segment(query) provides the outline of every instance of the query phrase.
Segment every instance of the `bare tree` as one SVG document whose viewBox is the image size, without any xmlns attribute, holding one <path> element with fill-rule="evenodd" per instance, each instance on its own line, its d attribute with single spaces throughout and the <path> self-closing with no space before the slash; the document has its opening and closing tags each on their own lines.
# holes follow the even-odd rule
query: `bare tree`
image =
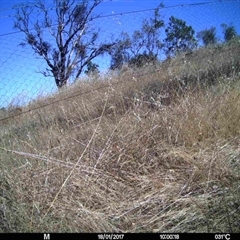
<svg viewBox="0 0 240 240">
<path fill-rule="evenodd" d="M 39 0 L 30 6 L 28 5 L 19 5 L 16 11 L 14 27 L 18 29 L 26 35 L 24 42 L 20 44 L 24 46 L 27 44 L 31 46 L 35 53 L 45 60 L 48 66 L 45 71 L 40 72 L 45 76 L 53 76 L 56 84 L 58 88 L 65 86 L 71 75 L 75 79 L 77 79 L 89 62 L 98 56 L 103 54 L 108 51 L 115 44 L 111 43 L 101 43 L 99 37 L 100 29 L 93 28 L 90 24 L 100 16 L 92 13 L 98 5 L 104 1 L 102 0 L 98 0 L 91 1 L 85 0 L 78 2 L 75 0 L 52 0 L 54 7 L 51 9 L 45 0 Z"/>
</svg>

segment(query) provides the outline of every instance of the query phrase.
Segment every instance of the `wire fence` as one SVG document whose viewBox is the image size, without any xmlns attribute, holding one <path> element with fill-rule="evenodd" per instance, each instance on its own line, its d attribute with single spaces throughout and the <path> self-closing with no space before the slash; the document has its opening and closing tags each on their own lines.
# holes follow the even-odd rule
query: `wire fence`
<svg viewBox="0 0 240 240">
<path fill-rule="evenodd" d="M 159 31 L 160 40 L 163 44 L 166 37 L 166 29 L 169 25 L 169 19 L 173 16 L 178 19 L 182 20 L 195 31 L 194 35 L 197 40 L 197 33 L 215 26 L 216 36 L 218 44 L 211 46 L 211 50 L 204 51 L 203 43 L 198 39 L 198 50 L 202 48 L 202 56 L 207 54 L 207 58 L 202 61 L 198 60 L 199 66 L 192 64 L 195 58 L 199 58 L 200 55 L 191 52 L 189 56 L 183 54 L 180 61 L 177 57 L 171 56 L 168 60 L 164 48 L 159 48 L 157 56 L 158 64 L 153 68 L 149 68 L 144 72 L 137 67 L 128 66 L 128 70 L 132 73 L 135 78 L 144 75 L 151 75 L 161 70 L 162 65 L 166 63 L 169 73 L 169 77 L 179 75 L 179 72 L 173 72 L 177 65 L 182 79 L 198 77 L 202 74 L 206 78 L 206 72 L 212 71 L 217 67 L 220 75 L 226 75 L 232 68 L 231 73 L 236 75 L 240 73 L 239 66 L 240 61 L 239 44 L 239 39 L 232 45 L 223 47 L 224 41 L 221 24 L 231 25 L 235 27 L 238 36 L 240 32 L 240 21 L 239 17 L 240 1 L 217 1 L 194 4 L 180 5 L 172 7 L 164 7 L 160 9 L 160 15 L 165 25 Z M 43 57 L 33 51 L 29 45 L 23 46 L 19 45 L 25 40 L 24 34 L 20 31 L 8 31 L 13 23 L 13 17 L 16 9 L 10 9 L 10 14 L 5 14 L 5 9 L 0 9 L 0 24 L 1 26 L 0 41 L 2 47 L 0 55 L 0 107 L 3 111 L 8 108 L 15 108 L 24 106 L 41 97 L 53 95 L 58 92 L 55 79 L 47 74 L 41 74 L 49 67 Z M 144 21 L 154 17 L 155 8 L 142 11 L 135 11 L 96 17 L 89 26 L 89 35 L 96 29 L 100 29 L 100 34 L 98 39 L 95 43 L 95 47 L 100 46 L 102 42 L 109 43 L 114 39 L 118 39 L 122 32 L 127 33 L 131 38 L 136 30 L 140 30 Z M 119 69 L 110 71 L 110 67 L 112 60 L 111 51 L 93 59 L 92 62 L 98 66 L 98 73 L 97 78 L 103 80 L 119 72 Z M 78 92 L 66 97 L 47 102 L 31 109 L 15 112 L 14 116 L 22 114 L 29 111 L 38 109 L 60 101 L 65 101 L 78 96 L 109 87 L 109 85 L 103 85 L 83 92 Z M 89 81 L 94 80 L 97 76 L 87 76 L 86 67 L 82 69 L 81 75 L 77 79 L 73 78 L 68 79 L 69 86 L 77 81 Z M 40 27 L 43 35 L 52 46 L 57 43 L 52 42 L 49 28 Z M 36 18 L 30 20 L 35 22 L 40 13 L 39 10 L 35 14 Z M 138 53 L 142 54 L 147 49 L 143 47 Z M 49 6 L 48 11 L 54 11 L 54 6 Z M 0 120 L 5 120 L 13 116 L 6 116 Z M 87 34 L 86 41 L 90 40 Z M 111 84 L 120 84 L 120 81 Z M 129 54 L 131 50 L 128 49 Z"/>
</svg>

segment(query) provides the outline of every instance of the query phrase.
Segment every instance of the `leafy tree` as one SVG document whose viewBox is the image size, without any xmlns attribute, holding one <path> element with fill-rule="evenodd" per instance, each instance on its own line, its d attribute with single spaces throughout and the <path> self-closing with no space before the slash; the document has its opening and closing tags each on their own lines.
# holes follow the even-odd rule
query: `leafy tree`
<svg viewBox="0 0 240 240">
<path fill-rule="evenodd" d="M 229 26 L 223 23 L 222 25 L 221 23 L 221 27 L 223 28 L 224 39 L 227 43 L 228 42 L 234 38 L 237 37 L 237 33 L 235 27 L 233 26 Z"/>
<path fill-rule="evenodd" d="M 202 40 L 205 46 L 207 46 L 211 44 L 216 44 L 217 42 L 216 32 L 216 28 L 215 27 L 211 27 L 211 28 L 203 30 L 199 32 L 198 31 L 197 37 Z"/>
<path fill-rule="evenodd" d="M 164 21 L 161 19 L 160 10 L 164 6 L 162 2 L 154 11 L 154 15 L 148 19 L 144 19 L 142 23 L 141 29 L 134 32 L 131 40 L 132 44 L 130 50 L 131 56 L 130 61 L 130 65 L 134 66 L 134 63 L 136 67 L 140 67 L 144 65 L 146 63 L 152 62 L 157 60 L 157 55 L 158 57 L 159 53 L 163 46 L 163 44 L 160 39 L 161 34 L 161 30 L 164 26 Z"/>
<path fill-rule="evenodd" d="M 182 52 L 194 49 L 197 45 L 197 42 L 194 36 L 195 32 L 193 28 L 191 26 L 187 26 L 186 22 L 180 19 L 171 16 L 169 20 L 169 23 L 167 28 L 165 29 L 166 37 L 164 40 L 165 44 L 165 51 L 168 56 L 175 55 L 176 55 L 176 53 Z"/>
<path fill-rule="evenodd" d="M 90 28 L 91 22 L 100 16 L 92 13 L 103 0 L 95 0 L 91 1 L 85 0 L 80 2 L 76 0 L 52 0 L 54 7 L 54 12 L 47 5 L 47 1 L 41 0 L 37 0 L 33 5 L 29 6 L 20 5 L 16 11 L 15 22 L 14 27 L 18 29 L 26 35 L 24 42 L 20 45 L 25 46 L 26 44 L 30 45 L 35 53 L 45 60 L 48 66 L 45 71 L 40 72 L 45 76 L 53 76 L 56 84 L 58 88 L 65 86 L 70 76 L 76 79 L 78 78 L 84 69 L 93 59 L 109 50 L 115 43 L 99 43 L 99 37 L 100 29 L 96 29 Z"/>
<path fill-rule="evenodd" d="M 153 16 L 148 19 L 144 19 L 140 30 L 135 30 L 132 36 L 130 36 L 126 33 L 122 33 L 121 39 L 115 46 L 110 53 L 111 57 L 112 56 L 110 69 L 119 69 L 125 64 L 130 63 L 131 67 L 135 66 L 139 67 L 152 60 L 156 60 L 160 50 L 164 46 L 160 40 L 160 36 L 161 32 L 160 31 L 164 24 L 163 20 L 161 20 L 160 9 L 164 4 L 160 4 L 155 10 Z"/>
<path fill-rule="evenodd" d="M 109 54 L 111 55 L 111 59 L 110 68 L 112 70 L 119 69 L 123 68 L 121 67 L 128 62 L 130 57 L 129 56 L 129 52 L 127 51 L 131 46 L 131 40 L 128 34 L 123 32 L 118 40 L 116 45 L 109 50 Z"/>
</svg>

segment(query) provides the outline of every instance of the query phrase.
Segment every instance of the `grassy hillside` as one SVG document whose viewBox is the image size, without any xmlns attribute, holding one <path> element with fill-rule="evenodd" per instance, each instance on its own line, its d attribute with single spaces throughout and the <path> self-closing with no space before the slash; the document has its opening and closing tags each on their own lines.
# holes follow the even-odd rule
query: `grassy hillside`
<svg viewBox="0 0 240 240">
<path fill-rule="evenodd" d="M 25 107 L 1 112 L 0 145 L 0 232 L 227 232 L 240 232 L 240 217 L 240 100 L 240 45 L 237 41 L 228 44 L 201 49 L 188 55 L 182 55 L 155 66 L 148 66 L 134 71 L 126 68 L 118 75 L 112 73 L 103 80 L 81 81 L 49 98 L 41 99 Z M 11 119 L 7 117 L 12 115 L 17 115 Z"/>
</svg>

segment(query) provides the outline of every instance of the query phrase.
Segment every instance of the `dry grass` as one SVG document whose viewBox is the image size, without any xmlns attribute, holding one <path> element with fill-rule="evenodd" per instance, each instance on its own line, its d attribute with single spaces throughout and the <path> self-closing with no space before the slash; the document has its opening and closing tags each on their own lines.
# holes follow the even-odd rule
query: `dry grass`
<svg viewBox="0 0 240 240">
<path fill-rule="evenodd" d="M 221 76 L 217 76 L 217 83 L 207 88 L 203 88 L 198 84 L 184 86 L 180 81 L 182 65 L 176 63 L 174 76 L 165 65 L 158 66 L 159 71 L 154 71 L 151 67 L 132 73 L 129 69 L 111 80 L 78 83 L 74 86 L 59 93 L 51 98 L 40 100 L 22 109 L 23 114 L 2 122 L 0 133 L 1 174 L 0 179 L 0 232 L 239 232 L 240 221 L 239 184 L 240 126 L 239 122 L 240 114 L 239 77 L 234 73 L 220 81 Z M 28 111 L 51 101 L 56 102 L 38 110 Z M 79 94 L 68 100 L 57 102 L 55 101 Z M 194 59 L 194 66 L 198 66 L 198 60 Z M 220 69 L 223 62 L 218 62 Z"/>
</svg>

